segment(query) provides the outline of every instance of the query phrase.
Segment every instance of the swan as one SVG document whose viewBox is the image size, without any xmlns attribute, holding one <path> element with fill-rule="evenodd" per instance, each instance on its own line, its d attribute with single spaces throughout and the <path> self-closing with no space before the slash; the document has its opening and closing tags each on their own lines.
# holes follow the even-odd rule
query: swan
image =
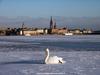
<svg viewBox="0 0 100 75">
<path fill-rule="evenodd" d="M 64 61 L 63 58 L 55 56 L 49 56 L 49 49 L 47 48 L 45 52 L 46 54 L 45 60 L 45 64 L 62 64 L 66 62 Z"/>
</svg>

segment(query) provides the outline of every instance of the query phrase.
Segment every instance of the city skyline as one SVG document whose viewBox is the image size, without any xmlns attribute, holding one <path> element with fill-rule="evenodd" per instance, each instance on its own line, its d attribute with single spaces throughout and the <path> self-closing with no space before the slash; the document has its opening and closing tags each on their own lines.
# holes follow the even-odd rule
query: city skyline
<svg viewBox="0 0 100 75">
<path fill-rule="evenodd" d="M 46 18 L 50 16 L 57 16 L 72 17 L 97 17 L 99 16 L 100 18 L 100 0 L 0 0 L 0 16 L 4 16 L 13 18 L 14 17 L 22 16 L 35 17 L 46 17 Z"/>
<path fill-rule="evenodd" d="M 58 27 L 62 27 L 67 26 L 69 28 L 89 28 L 95 30 L 100 30 L 100 0 L 0 0 L 0 26 L 3 27 L 20 27 L 23 21 L 26 25 L 26 26 L 33 27 L 49 27 L 49 24 L 50 16 L 53 16 L 54 21 L 56 21 Z"/>
<path fill-rule="evenodd" d="M 83 29 L 83 28 L 87 29 L 100 30 L 100 17 L 70 17 L 72 18 L 65 17 L 55 16 L 57 17 L 52 16 L 53 21 L 54 25 L 56 21 L 57 27 L 65 27 L 73 29 Z M 12 28 L 16 27 L 17 27 L 17 28 L 22 26 L 22 25 L 24 21 L 25 27 L 43 28 L 49 28 L 50 22 L 50 17 L 48 18 L 34 18 L 24 17 L 10 18 L 0 16 L 0 27 L 14 27 Z"/>
</svg>

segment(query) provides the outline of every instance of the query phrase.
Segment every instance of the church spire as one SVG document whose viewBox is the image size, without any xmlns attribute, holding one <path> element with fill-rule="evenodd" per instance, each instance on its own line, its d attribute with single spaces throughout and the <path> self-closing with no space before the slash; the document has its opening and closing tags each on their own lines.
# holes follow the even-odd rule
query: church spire
<svg viewBox="0 0 100 75">
<path fill-rule="evenodd" d="M 24 35 L 24 21 L 22 24 L 22 35 Z"/>
<path fill-rule="evenodd" d="M 55 30 L 56 28 L 56 23 L 55 21 L 54 28 Z"/>
<path fill-rule="evenodd" d="M 51 15 L 50 25 L 50 29 L 54 28 L 53 27 L 53 22 L 52 17 Z"/>
</svg>

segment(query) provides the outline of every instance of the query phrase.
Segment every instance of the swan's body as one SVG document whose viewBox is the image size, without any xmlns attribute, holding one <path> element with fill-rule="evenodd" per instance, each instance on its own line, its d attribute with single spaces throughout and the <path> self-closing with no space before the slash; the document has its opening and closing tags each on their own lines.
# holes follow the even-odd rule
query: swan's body
<svg viewBox="0 0 100 75">
<path fill-rule="evenodd" d="M 64 61 L 63 58 L 55 56 L 49 56 L 49 49 L 47 47 L 46 51 L 45 64 L 62 64 L 66 62 Z"/>
</svg>

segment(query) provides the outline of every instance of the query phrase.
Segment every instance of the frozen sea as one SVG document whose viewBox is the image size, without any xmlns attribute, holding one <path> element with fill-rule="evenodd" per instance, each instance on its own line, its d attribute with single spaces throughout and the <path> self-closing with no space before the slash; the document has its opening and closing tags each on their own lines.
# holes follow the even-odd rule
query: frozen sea
<svg viewBox="0 0 100 75">
<path fill-rule="evenodd" d="M 100 75 L 100 35 L 90 35 L 72 36 L 67 36 L 55 35 L 49 36 L 51 35 L 48 35 L 44 36 L 7 36 L 0 36 L 0 75 Z M 64 60 L 67 62 L 64 64 L 55 64 L 57 65 L 44 64 L 45 50 L 47 48 L 51 49 L 50 50 L 50 55 L 55 55 L 64 58 Z"/>
</svg>

